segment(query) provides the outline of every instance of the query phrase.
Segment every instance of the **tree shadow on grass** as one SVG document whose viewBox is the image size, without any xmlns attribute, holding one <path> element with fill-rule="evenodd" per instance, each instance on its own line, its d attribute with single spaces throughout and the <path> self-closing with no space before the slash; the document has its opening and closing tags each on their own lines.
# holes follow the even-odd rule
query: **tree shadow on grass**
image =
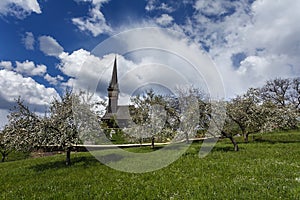
<svg viewBox="0 0 300 200">
<path fill-rule="evenodd" d="M 113 154 L 109 154 L 104 156 L 98 157 L 100 161 L 106 163 L 117 162 L 123 159 L 125 157 L 119 154 L 111 153 Z"/>
<path fill-rule="evenodd" d="M 163 147 L 165 148 L 163 149 L 168 150 L 180 150 L 187 147 L 191 147 L 189 146 L 192 145 L 193 142 L 187 143 L 183 142 L 181 143 L 173 143 Z"/>
<path fill-rule="evenodd" d="M 272 144 L 281 143 L 285 144 L 292 143 L 300 143 L 300 141 L 296 140 L 276 140 L 266 139 L 260 138 L 256 138 L 255 137 L 254 142 L 263 143 L 267 143 Z"/>
<path fill-rule="evenodd" d="M 154 151 L 159 150 L 163 148 L 165 146 L 153 146 L 155 147 L 150 150 Z"/>
<path fill-rule="evenodd" d="M 65 160 L 63 159 L 56 161 L 46 161 L 43 163 L 30 166 L 30 169 L 32 169 L 37 172 L 41 172 L 49 170 L 58 170 L 63 168 L 76 167 L 86 167 L 98 165 L 100 162 L 92 156 L 79 156 L 77 157 L 71 158 L 71 165 L 69 166 L 67 166 Z"/>
<path fill-rule="evenodd" d="M 239 152 L 237 151 L 235 151 L 233 146 L 215 146 L 214 148 L 213 146 L 212 152 Z M 239 145 L 239 151 L 240 151 L 244 149 L 244 148 Z"/>
<path fill-rule="evenodd" d="M 154 146 L 154 148 L 152 148 L 149 146 L 143 146 L 143 147 L 127 148 L 123 148 L 123 150 L 134 153 L 146 153 L 151 152 L 162 149 L 164 147 L 162 146 Z"/>
<path fill-rule="evenodd" d="M 234 151 L 234 148 L 229 146 L 225 146 L 223 147 L 214 147 L 212 151 L 216 151 L 221 152 L 219 151 L 224 152 Z"/>
</svg>

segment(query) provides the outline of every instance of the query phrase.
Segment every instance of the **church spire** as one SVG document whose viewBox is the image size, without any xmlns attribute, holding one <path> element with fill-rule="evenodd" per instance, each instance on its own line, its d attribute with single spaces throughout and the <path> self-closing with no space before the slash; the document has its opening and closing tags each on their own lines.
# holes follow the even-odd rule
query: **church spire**
<svg viewBox="0 0 300 200">
<path fill-rule="evenodd" d="M 119 90 L 117 74 L 117 57 L 115 57 L 114 65 L 113 68 L 112 77 L 108 89 L 107 87 L 108 92 L 109 102 L 107 109 L 108 113 L 116 113 L 118 109 L 118 100 Z"/>
<path fill-rule="evenodd" d="M 109 86 L 110 89 L 118 90 L 118 85 L 117 70 L 117 57 L 115 57 L 113 69 L 112 76 Z"/>
</svg>

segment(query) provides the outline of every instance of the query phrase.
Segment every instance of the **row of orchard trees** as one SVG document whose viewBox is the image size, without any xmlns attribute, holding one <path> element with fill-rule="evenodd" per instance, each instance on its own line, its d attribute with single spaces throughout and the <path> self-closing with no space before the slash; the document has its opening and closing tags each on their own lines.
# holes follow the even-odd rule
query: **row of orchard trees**
<svg viewBox="0 0 300 200">
<path fill-rule="evenodd" d="M 5 126 L 0 135 L 0 151 L 2 155 L 2 161 L 4 161 L 7 155 L 12 151 L 31 151 L 37 148 L 44 147 L 57 147 L 66 151 L 66 165 L 70 165 L 70 155 L 72 146 L 81 143 L 80 136 L 80 128 L 86 128 L 76 121 L 73 108 L 74 104 L 87 107 L 83 110 L 91 110 L 89 105 L 82 100 L 83 93 L 77 94 L 73 93 L 70 91 L 66 91 L 64 95 L 59 99 L 55 99 L 50 103 L 49 111 L 43 116 L 38 116 L 35 112 L 31 111 L 29 107 L 25 105 L 23 101 L 19 97 L 16 101 L 16 104 L 8 116 L 8 122 Z M 86 111 L 85 114 L 89 114 Z M 87 118 L 89 116 L 83 116 Z"/>
<path fill-rule="evenodd" d="M 229 124 L 235 124 L 238 126 L 240 133 L 244 136 L 245 142 L 248 142 L 248 138 L 250 134 L 254 133 L 278 130 L 286 130 L 298 128 L 299 123 L 300 105 L 300 78 L 288 79 L 282 79 L 278 78 L 267 82 L 262 88 L 251 88 L 243 95 L 238 96 L 229 101 L 227 107 L 227 111 L 229 130 L 235 126 Z"/>
<path fill-rule="evenodd" d="M 220 109 L 213 109 L 208 95 L 195 88 L 179 89 L 177 96 L 166 96 L 158 95 L 151 91 L 139 96 L 133 97 L 132 102 L 131 111 L 133 122 L 126 132 L 133 138 L 141 141 L 145 138 L 151 138 L 152 148 L 156 138 L 170 138 L 178 141 L 185 140 L 189 142 L 190 137 L 194 137 L 195 131 L 207 133 L 213 137 L 218 137 L 221 135 L 215 133 L 217 132 L 231 140 L 235 150 L 238 151 L 238 146 L 234 138 L 235 135 L 240 134 L 244 136 L 245 142 L 248 142 L 248 138 L 250 134 L 269 131 L 294 129 L 298 128 L 299 123 L 300 105 L 300 78 L 288 79 L 277 79 L 267 81 L 263 87 L 259 88 L 250 88 L 244 95 L 239 95 L 228 101 L 220 101 Z M 19 98 L 16 102 L 16 105 L 9 115 L 9 122 L 0 133 L 0 150 L 3 162 L 8 153 L 15 150 L 20 151 L 28 151 L 43 146 L 53 146 L 63 148 L 66 152 L 66 164 L 70 165 L 70 155 L 72 146 L 82 142 L 81 139 L 85 137 L 92 137 L 91 132 L 97 132 L 97 127 L 100 123 L 100 116 L 95 115 L 93 111 L 95 104 L 87 103 L 91 97 L 84 93 L 75 94 L 70 91 L 66 91 L 64 95 L 59 99 L 55 99 L 51 102 L 48 114 L 44 116 L 39 116 L 32 111 Z M 74 118 L 74 102 L 81 119 L 86 119 L 79 121 Z M 213 124 L 219 130 L 215 132 L 208 128 Z M 224 120 L 226 123 L 217 124 L 218 118 Z M 226 109 L 226 118 L 221 111 L 225 107 Z M 98 101 L 98 105 L 104 103 Z"/>
<path fill-rule="evenodd" d="M 250 88 L 245 94 L 237 96 L 228 101 L 210 102 L 208 95 L 195 88 L 179 89 L 176 96 L 168 96 L 156 95 L 153 91 L 149 91 L 142 95 L 134 97 L 132 100 L 134 107 L 131 108 L 135 114 L 133 117 L 134 124 L 140 125 L 132 131 L 140 141 L 143 137 L 150 138 L 154 147 L 154 138 L 168 137 L 172 137 L 172 133 L 178 133 L 180 139 L 184 139 L 189 143 L 189 137 L 193 136 L 195 131 L 202 132 L 209 132 L 207 135 L 214 137 L 222 136 L 230 139 L 236 151 L 238 151 L 238 145 L 233 137 L 236 135 L 243 135 L 245 142 L 248 142 L 250 134 L 280 130 L 287 130 L 299 128 L 300 100 L 300 78 L 288 79 L 277 78 L 266 82 L 264 86 L 260 88 Z M 213 132 L 208 128 L 213 124 L 218 130 Z M 151 115 L 153 108 L 158 108 L 155 116 Z M 225 107 L 226 109 L 226 115 L 220 111 Z M 150 128 L 156 125 L 159 131 Z M 224 120 L 224 123 L 215 122 L 221 119 Z M 196 98 L 197 104 L 195 106 L 195 100 L 190 100 Z M 216 107 L 213 110 L 212 106 Z"/>
</svg>

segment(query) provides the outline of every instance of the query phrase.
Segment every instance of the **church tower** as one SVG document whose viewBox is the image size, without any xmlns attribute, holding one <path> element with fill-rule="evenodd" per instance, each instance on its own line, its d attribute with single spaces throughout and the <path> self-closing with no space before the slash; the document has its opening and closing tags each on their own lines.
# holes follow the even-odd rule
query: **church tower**
<svg viewBox="0 0 300 200">
<path fill-rule="evenodd" d="M 118 84 L 117 69 L 117 58 L 115 58 L 112 75 L 112 77 L 108 89 L 107 87 L 108 92 L 109 102 L 108 101 L 107 113 L 117 113 L 118 108 L 118 104 L 119 88 Z"/>
<path fill-rule="evenodd" d="M 117 58 L 115 58 L 113 68 L 111 80 L 107 89 L 108 93 L 108 106 L 107 106 L 105 115 L 102 117 L 102 121 L 106 122 L 109 128 L 122 128 L 127 127 L 129 120 L 131 119 L 129 111 L 129 105 L 118 105 L 119 89 L 118 79 L 117 70 Z"/>
</svg>

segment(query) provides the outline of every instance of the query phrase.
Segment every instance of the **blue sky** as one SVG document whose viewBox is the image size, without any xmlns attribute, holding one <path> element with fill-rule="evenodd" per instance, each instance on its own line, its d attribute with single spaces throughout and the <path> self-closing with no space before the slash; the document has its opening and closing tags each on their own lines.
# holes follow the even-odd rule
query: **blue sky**
<svg viewBox="0 0 300 200">
<path fill-rule="evenodd" d="M 166 1 L 150 0 L 34 0 L 1 0 L 0 7 L 0 124 L 4 124 L 8 109 L 13 105 L 14 99 L 20 96 L 31 106 L 40 112 L 46 108 L 53 97 L 58 97 L 65 87 L 87 83 L 91 79 L 89 75 L 84 76 L 84 80 L 78 81 L 76 75 L 81 70 L 91 75 L 100 68 L 104 70 L 101 89 L 105 91 L 106 84 L 109 80 L 111 63 L 117 54 L 119 60 L 120 76 L 139 66 L 145 66 L 145 62 L 172 64 L 177 59 L 171 56 L 173 61 L 166 62 L 166 56 L 156 56 L 154 60 L 145 53 L 138 53 L 127 56 L 112 51 L 105 54 L 95 55 L 95 47 L 113 36 L 135 28 L 160 27 L 180 33 L 180 38 L 171 38 L 167 48 L 187 48 L 194 53 L 198 51 L 192 48 L 191 42 L 200 49 L 204 49 L 215 65 L 224 86 L 226 98 L 244 92 L 247 88 L 260 86 L 267 80 L 277 77 L 292 77 L 299 76 L 300 30 L 299 18 L 300 2 L 289 0 L 284 1 L 276 0 L 185 0 L 181 1 L 171 0 Z M 129 42 L 152 38 L 151 32 L 146 32 L 133 38 L 127 37 Z M 164 34 L 157 37 L 155 42 L 165 43 Z M 88 63 L 95 68 L 87 69 L 82 67 L 83 62 Z M 136 76 L 140 78 L 142 70 L 136 70 Z M 163 76 L 157 71 L 157 77 Z M 183 72 L 186 66 L 182 65 Z M 185 42 L 176 43 L 180 40 Z"/>
</svg>

